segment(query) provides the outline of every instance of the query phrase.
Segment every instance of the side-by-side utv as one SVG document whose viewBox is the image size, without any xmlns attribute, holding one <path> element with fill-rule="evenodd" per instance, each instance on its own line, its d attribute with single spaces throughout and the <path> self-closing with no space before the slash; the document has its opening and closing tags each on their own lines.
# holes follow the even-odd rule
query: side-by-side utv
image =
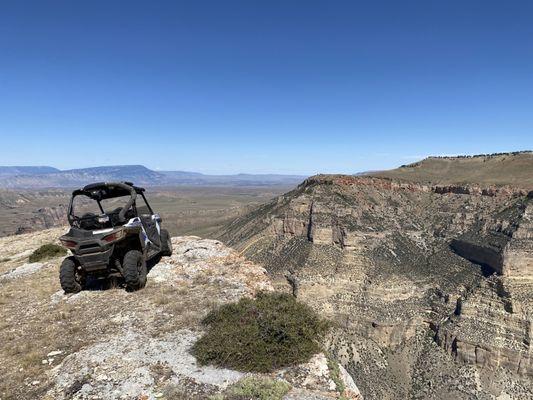
<svg viewBox="0 0 533 400">
<path fill-rule="evenodd" d="M 147 262 L 157 263 L 162 256 L 171 256 L 172 246 L 168 231 L 160 227 L 162 220 L 159 214 L 153 212 L 144 194 L 145 189 L 128 182 L 106 183 L 101 182 L 88 185 L 73 192 L 68 211 L 68 220 L 70 227 L 68 233 L 60 237 L 60 242 L 74 254 L 64 260 L 60 269 L 60 281 L 62 289 L 67 293 L 78 292 L 84 288 L 88 277 L 103 278 L 122 277 L 128 291 L 137 290 L 145 286 L 147 278 Z"/>
</svg>

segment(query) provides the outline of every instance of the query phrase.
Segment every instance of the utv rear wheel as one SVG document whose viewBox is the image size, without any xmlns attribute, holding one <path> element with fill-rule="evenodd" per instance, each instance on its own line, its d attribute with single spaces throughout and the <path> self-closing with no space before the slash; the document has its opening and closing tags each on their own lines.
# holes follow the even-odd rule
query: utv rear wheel
<svg viewBox="0 0 533 400">
<path fill-rule="evenodd" d="M 77 272 L 77 266 L 72 258 L 66 258 L 62 263 L 60 269 L 60 282 L 61 286 L 65 293 L 77 293 L 81 291 L 82 287 L 82 280 L 81 276 Z"/>
<path fill-rule="evenodd" d="M 161 255 L 164 256 L 171 256 L 173 251 L 172 246 L 171 238 L 169 232 L 165 229 L 161 229 L 161 235 L 160 233 L 162 247 L 161 248 Z"/>
<path fill-rule="evenodd" d="M 130 250 L 125 254 L 123 262 L 123 270 L 126 287 L 127 291 L 134 291 L 138 290 L 142 288 L 146 285 L 147 275 L 147 271 L 146 262 L 143 255 L 140 251 L 134 250 Z"/>
</svg>

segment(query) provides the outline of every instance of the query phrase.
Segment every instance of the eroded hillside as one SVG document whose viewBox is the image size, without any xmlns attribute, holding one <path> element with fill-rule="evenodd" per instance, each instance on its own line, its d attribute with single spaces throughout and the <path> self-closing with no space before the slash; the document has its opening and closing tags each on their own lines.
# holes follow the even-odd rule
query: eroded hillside
<svg viewBox="0 0 533 400">
<path fill-rule="evenodd" d="M 527 398 L 533 396 L 533 369 L 531 339 L 533 302 L 533 200 L 526 190 L 508 186 L 453 185 L 428 185 L 368 177 L 334 176 L 317 176 L 307 180 L 296 189 L 228 225 L 220 235 L 221 239 L 241 250 L 248 257 L 264 265 L 273 278 L 276 287 L 287 287 L 286 275 L 299 282 L 299 298 L 338 323 L 339 328 L 329 347 L 355 379 L 365 398 L 380 399 L 414 398 L 457 399 Z"/>
</svg>

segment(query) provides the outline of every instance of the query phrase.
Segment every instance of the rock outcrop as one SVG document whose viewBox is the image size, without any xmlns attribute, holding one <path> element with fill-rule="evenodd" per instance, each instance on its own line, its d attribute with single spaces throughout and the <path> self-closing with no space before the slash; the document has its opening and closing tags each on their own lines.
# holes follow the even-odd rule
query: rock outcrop
<svg viewBox="0 0 533 400">
<path fill-rule="evenodd" d="M 530 299 L 522 299 L 526 302 L 520 302 L 512 298 L 513 290 L 512 284 L 508 285 L 507 281 L 495 275 L 484 281 L 467 297 L 461 300 L 454 314 L 440 326 L 437 338 L 439 343 L 459 361 L 463 363 L 474 364 L 480 367 L 495 370 L 503 368 L 514 373 L 528 377 L 533 377 L 533 366 L 531 348 L 531 331 L 532 321 L 529 315 L 522 309 L 525 305 L 529 310 Z"/>
<path fill-rule="evenodd" d="M 462 236 L 452 240 L 451 247 L 459 255 L 476 263 L 489 267 L 492 271 L 509 278 L 529 281 L 533 280 L 533 204 L 525 198 L 491 218 L 487 218 L 485 222 L 476 224 Z"/>
</svg>

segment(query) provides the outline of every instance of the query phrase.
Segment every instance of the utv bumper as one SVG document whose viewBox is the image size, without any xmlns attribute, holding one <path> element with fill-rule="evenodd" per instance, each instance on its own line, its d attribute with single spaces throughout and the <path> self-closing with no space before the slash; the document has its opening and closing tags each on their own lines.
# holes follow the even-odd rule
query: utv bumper
<svg viewBox="0 0 533 400">
<path fill-rule="evenodd" d="M 75 253 L 75 256 L 78 261 L 83 269 L 87 272 L 93 272 L 106 270 L 108 266 L 110 258 L 113 252 L 113 246 L 107 248 L 109 249 L 96 252 L 82 254 L 78 253 Z"/>
<path fill-rule="evenodd" d="M 114 249 L 114 244 L 102 240 L 102 237 L 96 237 L 92 236 L 90 239 L 80 240 L 80 238 L 76 238 L 76 244 L 74 248 L 70 248 L 73 254 L 79 263 L 80 266 L 87 272 L 103 271 L 107 269 L 112 254 Z"/>
</svg>

